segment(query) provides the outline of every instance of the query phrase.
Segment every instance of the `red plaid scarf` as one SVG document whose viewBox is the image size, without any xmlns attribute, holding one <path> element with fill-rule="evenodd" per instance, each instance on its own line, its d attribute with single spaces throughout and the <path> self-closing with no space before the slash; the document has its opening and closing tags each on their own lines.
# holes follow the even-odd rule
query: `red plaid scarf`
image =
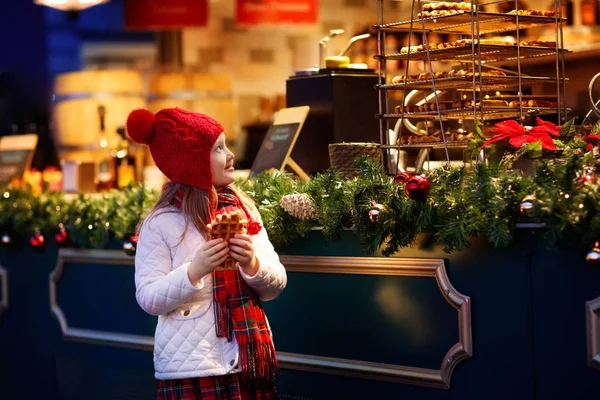
<svg viewBox="0 0 600 400">
<path fill-rule="evenodd" d="M 234 334 L 239 346 L 240 354 L 240 364 L 242 368 L 242 378 L 251 380 L 264 379 L 273 380 L 279 373 L 275 350 L 271 338 L 271 334 L 261 302 L 255 292 L 250 288 L 242 277 L 238 269 L 233 270 L 219 270 L 213 272 L 213 296 L 217 337 L 225 337 L 232 342 Z M 239 209 L 243 210 L 249 222 L 247 226 L 248 234 L 257 234 L 262 227 L 252 217 L 235 192 L 229 186 L 218 190 L 217 214 L 229 212 Z M 184 192 L 180 189 L 174 202 L 176 206 L 180 207 Z"/>
</svg>

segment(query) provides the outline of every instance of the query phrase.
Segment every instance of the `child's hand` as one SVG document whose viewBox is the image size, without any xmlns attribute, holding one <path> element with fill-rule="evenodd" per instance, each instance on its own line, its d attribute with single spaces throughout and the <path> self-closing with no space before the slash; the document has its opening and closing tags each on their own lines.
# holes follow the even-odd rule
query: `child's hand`
<svg viewBox="0 0 600 400">
<path fill-rule="evenodd" d="M 255 275 L 258 270 L 258 263 L 256 258 L 254 255 L 254 247 L 251 236 L 244 234 L 236 234 L 232 239 L 231 237 L 229 244 L 230 256 L 240 264 L 245 273 L 251 276 Z"/>
<path fill-rule="evenodd" d="M 198 248 L 192 261 L 188 268 L 188 276 L 192 284 L 195 285 L 206 275 L 210 273 L 225 261 L 229 253 L 229 249 L 226 242 L 222 238 L 217 238 L 204 243 Z"/>
</svg>

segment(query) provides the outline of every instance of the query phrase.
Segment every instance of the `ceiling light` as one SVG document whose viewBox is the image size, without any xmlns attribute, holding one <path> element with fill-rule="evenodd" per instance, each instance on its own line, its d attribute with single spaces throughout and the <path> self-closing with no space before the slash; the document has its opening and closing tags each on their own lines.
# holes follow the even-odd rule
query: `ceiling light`
<svg viewBox="0 0 600 400">
<path fill-rule="evenodd" d="M 34 0 L 35 4 L 46 6 L 64 11 L 80 11 L 96 5 L 98 5 L 107 2 L 111 0 Z"/>
</svg>

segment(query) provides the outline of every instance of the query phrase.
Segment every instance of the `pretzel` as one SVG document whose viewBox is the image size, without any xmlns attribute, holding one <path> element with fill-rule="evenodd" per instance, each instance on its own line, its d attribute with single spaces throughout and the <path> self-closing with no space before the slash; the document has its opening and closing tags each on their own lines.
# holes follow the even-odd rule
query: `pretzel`
<svg viewBox="0 0 600 400">
<path fill-rule="evenodd" d="M 246 226 L 248 224 L 248 220 L 244 218 L 244 213 L 240 210 L 236 210 L 229 213 L 218 214 L 211 223 L 207 225 L 208 233 L 208 240 L 219 238 L 221 238 L 225 241 L 229 242 L 229 239 L 238 233 L 243 234 L 247 233 Z M 216 270 L 231 270 L 237 268 L 234 258 L 228 257 L 223 263 L 216 268 Z"/>
</svg>

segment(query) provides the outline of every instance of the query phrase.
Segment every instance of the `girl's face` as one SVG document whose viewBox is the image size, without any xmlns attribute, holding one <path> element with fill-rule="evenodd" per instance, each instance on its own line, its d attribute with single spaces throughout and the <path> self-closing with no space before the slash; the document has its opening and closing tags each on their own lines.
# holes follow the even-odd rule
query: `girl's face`
<svg viewBox="0 0 600 400">
<path fill-rule="evenodd" d="M 224 133 L 222 133 L 215 142 L 211 151 L 211 162 L 213 177 L 213 185 L 218 188 L 226 186 L 234 182 L 235 179 L 234 174 L 234 154 L 227 148 Z"/>
</svg>

